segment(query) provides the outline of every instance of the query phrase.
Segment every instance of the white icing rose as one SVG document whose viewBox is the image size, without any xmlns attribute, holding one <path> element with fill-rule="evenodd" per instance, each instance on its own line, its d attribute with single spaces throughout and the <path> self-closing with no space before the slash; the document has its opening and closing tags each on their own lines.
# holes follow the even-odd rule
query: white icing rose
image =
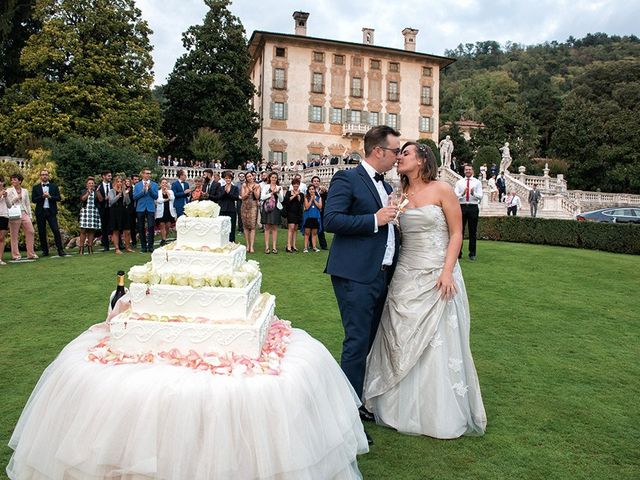
<svg viewBox="0 0 640 480">
<path fill-rule="evenodd" d="M 232 281 L 233 280 L 231 275 L 225 274 L 223 274 L 218 276 L 217 286 L 224 287 L 226 288 L 231 287 Z"/>
<path fill-rule="evenodd" d="M 128 277 L 130 282 L 139 283 L 147 283 L 148 279 L 148 271 L 146 265 L 138 265 L 131 267 L 128 273 Z"/>
<path fill-rule="evenodd" d="M 200 213 L 200 217 L 212 218 L 218 216 L 220 211 L 220 206 L 215 202 L 208 200 L 200 201 L 198 207 L 198 212 Z"/>
<path fill-rule="evenodd" d="M 208 285 L 207 278 L 207 273 L 205 269 L 199 268 L 194 268 L 190 271 L 189 280 L 189 284 L 194 288 L 200 288 Z"/>
<path fill-rule="evenodd" d="M 191 202 L 187 203 L 184 207 L 184 214 L 189 217 L 195 217 L 198 205 L 199 202 L 195 201 L 196 202 Z"/>
<path fill-rule="evenodd" d="M 172 268 L 168 265 L 167 265 L 158 271 L 158 273 L 160 276 L 160 283 L 163 284 L 168 285 L 172 285 L 174 282 L 174 273 Z"/>
<path fill-rule="evenodd" d="M 190 273 L 187 271 L 180 271 L 182 272 L 175 271 L 173 274 L 174 284 L 177 285 L 186 286 L 190 284 Z"/>
<path fill-rule="evenodd" d="M 161 277 L 157 271 L 153 270 L 152 271 L 148 273 L 148 278 L 147 283 L 151 285 L 159 284 L 161 281 Z"/>
<path fill-rule="evenodd" d="M 234 272 L 232 276 L 232 280 L 231 284 L 233 288 L 242 288 L 246 286 L 249 282 L 251 278 L 249 274 L 244 272 Z"/>
<path fill-rule="evenodd" d="M 218 274 L 213 273 L 208 271 L 205 275 L 206 280 L 206 284 L 211 287 L 216 287 L 218 284 Z"/>
<path fill-rule="evenodd" d="M 240 267 L 240 271 L 249 274 L 251 278 L 254 278 L 259 272 L 259 263 L 254 260 L 250 260 L 246 262 Z"/>
</svg>

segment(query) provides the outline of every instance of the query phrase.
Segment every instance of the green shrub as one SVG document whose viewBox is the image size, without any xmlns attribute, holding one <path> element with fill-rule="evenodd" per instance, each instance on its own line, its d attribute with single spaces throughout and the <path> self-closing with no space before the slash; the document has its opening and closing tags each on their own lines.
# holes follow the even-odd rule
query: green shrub
<svg viewBox="0 0 640 480">
<path fill-rule="evenodd" d="M 482 217 L 479 222 L 478 231 L 478 238 L 489 240 L 561 246 L 630 254 L 640 254 L 640 225 L 626 224 L 615 224 L 588 222 L 580 222 L 573 220 L 563 220 L 521 217 Z"/>
</svg>

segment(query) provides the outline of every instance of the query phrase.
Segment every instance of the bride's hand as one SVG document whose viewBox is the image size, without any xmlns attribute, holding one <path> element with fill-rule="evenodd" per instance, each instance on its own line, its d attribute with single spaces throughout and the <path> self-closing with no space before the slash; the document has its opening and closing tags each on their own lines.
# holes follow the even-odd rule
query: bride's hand
<svg viewBox="0 0 640 480">
<path fill-rule="evenodd" d="M 442 299 L 448 300 L 452 299 L 456 295 L 457 291 L 453 278 L 452 273 L 446 272 L 443 271 L 437 281 L 436 288 L 440 291 Z"/>
</svg>

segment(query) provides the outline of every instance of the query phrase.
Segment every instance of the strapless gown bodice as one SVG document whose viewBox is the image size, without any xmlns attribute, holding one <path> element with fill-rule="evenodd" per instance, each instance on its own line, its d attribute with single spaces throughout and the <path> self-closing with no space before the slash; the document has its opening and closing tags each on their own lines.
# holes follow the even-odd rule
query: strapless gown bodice
<svg viewBox="0 0 640 480">
<path fill-rule="evenodd" d="M 406 210 L 399 218 L 402 244 L 398 263 L 408 268 L 424 269 L 426 267 L 438 268 L 443 266 L 449 241 L 449 231 L 445 216 L 440 206 L 428 204 L 424 206 Z"/>
</svg>

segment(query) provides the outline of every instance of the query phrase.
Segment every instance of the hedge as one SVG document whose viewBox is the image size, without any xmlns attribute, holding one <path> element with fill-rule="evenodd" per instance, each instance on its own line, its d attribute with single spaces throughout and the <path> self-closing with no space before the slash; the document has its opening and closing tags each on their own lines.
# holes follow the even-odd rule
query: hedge
<svg viewBox="0 0 640 480">
<path fill-rule="evenodd" d="M 599 223 L 585 221 L 548 219 L 523 217 L 481 217 L 478 226 L 478 238 L 489 240 L 561 246 L 630 254 L 640 254 L 640 225 L 632 224 Z"/>
</svg>

